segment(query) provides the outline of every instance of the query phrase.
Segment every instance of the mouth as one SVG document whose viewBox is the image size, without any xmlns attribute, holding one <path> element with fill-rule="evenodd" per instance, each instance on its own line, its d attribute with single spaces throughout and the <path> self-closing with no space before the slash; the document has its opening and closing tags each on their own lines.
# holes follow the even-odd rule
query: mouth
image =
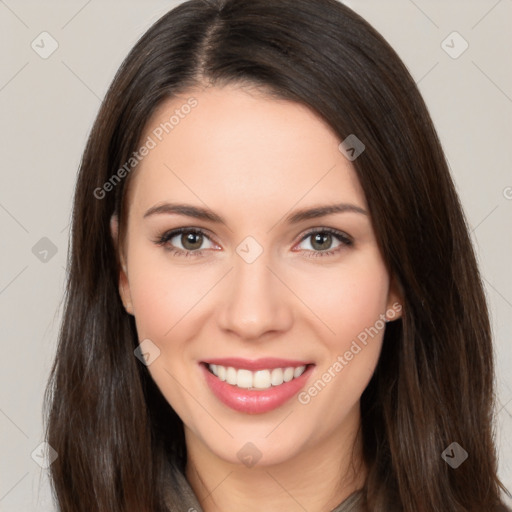
<svg viewBox="0 0 512 512">
<path fill-rule="evenodd" d="M 246 369 L 238 369 L 216 364 L 207 364 L 208 370 L 220 380 L 234 386 L 243 389 L 259 390 L 281 385 L 301 376 L 306 369 L 307 365 L 295 366 L 297 367 L 289 366 L 281 368 L 270 368 L 253 371 Z"/>
<path fill-rule="evenodd" d="M 281 406 L 299 392 L 305 385 L 315 365 L 313 363 L 269 358 L 253 361 L 233 358 L 204 361 L 199 363 L 209 388 L 220 401 L 234 410 L 250 414 L 264 413 Z"/>
</svg>

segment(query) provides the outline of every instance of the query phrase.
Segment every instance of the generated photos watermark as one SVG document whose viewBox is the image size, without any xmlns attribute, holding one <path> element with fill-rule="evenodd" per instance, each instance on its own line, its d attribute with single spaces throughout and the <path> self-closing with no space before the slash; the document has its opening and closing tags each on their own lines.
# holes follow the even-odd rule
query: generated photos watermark
<svg viewBox="0 0 512 512">
<path fill-rule="evenodd" d="M 169 134 L 179 123 L 189 115 L 193 108 L 197 107 L 198 101 L 194 97 L 190 97 L 187 101 L 174 111 L 174 114 L 169 117 L 168 121 L 162 122 L 154 129 L 137 151 L 133 152 L 126 162 L 100 187 L 95 188 L 93 193 L 96 199 L 104 199 L 107 193 L 113 190 L 149 153 L 153 149 L 164 139 L 165 135 Z"/>
<path fill-rule="evenodd" d="M 361 352 L 364 347 L 368 345 L 368 342 L 380 333 L 385 327 L 386 321 L 394 319 L 402 309 L 402 305 L 396 302 L 387 310 L 385 314 L 381 314 L 372 326 L 366 328 L 357 335 L 356 339 L 352 340 L 350 347 L 342 355 L 338 355 L 336 359 L 330 367 L 306 390 L 299 393 L 297 397 L 299 402 L 303 405 L 309 404 L 313 398 L 319 394 L 326 386 L 330 382 L 347 366 L 354 357 Z"/>
<path fill-rule="evenodd" d="M 161 352 L 159 348 L 151 339 L 145 339 L 135 348 L 134 353 L 135 357 L 143 364 L 146 366 L 150 365 L 160 356 Z"/>
<path fill-rule="evenodd" d="M 469 457 L 468 453 L 458 442 L 453 442 L 442 452 L 441 456 L 444 461 L 454 469 L 456 469 Z"/>
</svg>

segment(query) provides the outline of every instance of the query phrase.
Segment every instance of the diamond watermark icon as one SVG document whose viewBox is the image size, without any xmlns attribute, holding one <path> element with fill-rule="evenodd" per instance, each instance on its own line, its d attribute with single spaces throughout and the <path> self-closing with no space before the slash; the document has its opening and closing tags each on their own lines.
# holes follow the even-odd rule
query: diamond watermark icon
<svg viewBox="0 0 512 512">
<path fill-rule="evenodd" d="M 350 134 L 339 144 L 338 149 L 349 161 L 353 161 L 361 155 L 365 150 L 365 146 L 363 142 L 354 134 Z"/>
<path fill-rule="evenodd" d="M 238 459 L 246 466 L 250 468 L 254 466 L 261 458 L 262 454 L 260 450 L 251 442 L 247 442 L 237 453 Z"/>
<path fill-rule="evenodd" d="M 441 48 L 453 59 L 457 59 L 466 51 L 469 46 L 468 42 L 464 39 L 462 35 L 456 31 L 452 31 L 441 43 Z"/>
<path fill-rule="evenodd" d="M 134 351 L 134 355 L 146 366 L 148 366 L 154 362 L 160 355 L 160 350 L 158 346 L 153 342 L 149 339 L 144 339 Z"/>
<path fill-rule="evenodd" d="M 58 458 L 58 454 L 47 442 L 43 442 L 37 446 L 31 454 L 31 458 L 42 468 L 45 469 L 49 468 L 52 463 Z"/>
<path fill-rule="evenodd" d="M 43 31 L 32 41 L 31 46 L 34 51 L 43 59 L 47 59 L 58 49 L 59 45 L 57 41 L 47 32 Z"/>
<path fill-rule="evenodd" d="M 248 236 L 237 246 L 236 250 L 237 254 L 249 264 L 253 263 L 263 252 L 263 248 L 252 236 Z"/>
<path fill-rule="evenodd" d="M 458 468 L 468 457 L 468 453 L 456 442 L 452 442 L 441 454 L 442 459 L 454 469 Z"/>
<path fill-rule="evenodd" d="M 51 260 L 57 252 L 57 247 L 51 240 L 46 237 L 42 237 L 32 248 L 32 252 L 41 262 L 46 263 Z"/>
</svg>

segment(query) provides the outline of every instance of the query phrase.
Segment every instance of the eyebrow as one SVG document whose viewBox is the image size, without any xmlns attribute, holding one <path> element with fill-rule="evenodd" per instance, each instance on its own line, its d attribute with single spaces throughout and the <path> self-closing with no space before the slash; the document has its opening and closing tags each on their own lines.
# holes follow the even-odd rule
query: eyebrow
<svg viewBox="0 0 512 512">
<path fill-rule="evenodd" d="M 175 214 L 212 222 L 226 224 L 225 219 L 207 208 L 204 208 L 186 204 L 166 203 L 168 202 L 153 206 L 144 213 L 143 219 L 158 214 Z M 364 215 L 368 215 L 367 211 L 360 207 L 352 204 L 344 203 L 338 204 L 326 205 L 303 209 L 296 211 L 285 218 L 285 221 L 291 224 L 296 224 L 302 221 L 310 219 L 317 218 L 333 214 L 350 212 Z"/>
</svg>

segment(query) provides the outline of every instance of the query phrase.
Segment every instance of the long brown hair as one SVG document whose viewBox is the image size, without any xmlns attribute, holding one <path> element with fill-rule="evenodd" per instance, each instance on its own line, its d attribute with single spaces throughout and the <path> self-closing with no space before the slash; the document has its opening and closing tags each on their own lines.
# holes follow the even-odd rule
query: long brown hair
<svg viewBox="0 0 512 512">
<path fill-rule="evenodd" d="M 493 352 L 487 306 L 466 223 L 436 132 L 416 84 L 393 49 L 367 22 L 337 0 L 189 0 L 166 14 L 147 31 L 122 64 L 103 102 L 83 154 L 75 192 L 64 312 L 57 352 L 46 391 L 47 441 L 60 455 L 50 467 L 54 495 L 62 512 L 116 512 L 165 511 L 164 489 L 173 483 L 169 467 L 184 472 L 186 453 L 182 423 L 133 352 L 139 342 L 133 318 L 125 312 L 118 293 L 119 257 L 109 232 L 111 215 L 118 214 L 121 238 L 126 226 L 126 188 L 136 168 L 118 172 L 138 148 L 142 132 L 154 110 L 164 101 L 201 84 L 249 83 L 260 87 L 271 95 L 307 105 L 329 124 L 341 140 L 354 133 L 367 147 L 353 163 L 367 199 L 375 232 L 385 263 L 403 292 L 403 317 L 387 326 L 380 360 L 372 379 L 361 398 L 364 455 L 369 471 L 363 494 L 369 512 L 500 511 L 500 492 L 505 489 L 499 480 L 493 436 L 494 390 Z M 468 460 L 454 470 L 440 455 L 454 441 L 469 454 Z"/>
</svg>

